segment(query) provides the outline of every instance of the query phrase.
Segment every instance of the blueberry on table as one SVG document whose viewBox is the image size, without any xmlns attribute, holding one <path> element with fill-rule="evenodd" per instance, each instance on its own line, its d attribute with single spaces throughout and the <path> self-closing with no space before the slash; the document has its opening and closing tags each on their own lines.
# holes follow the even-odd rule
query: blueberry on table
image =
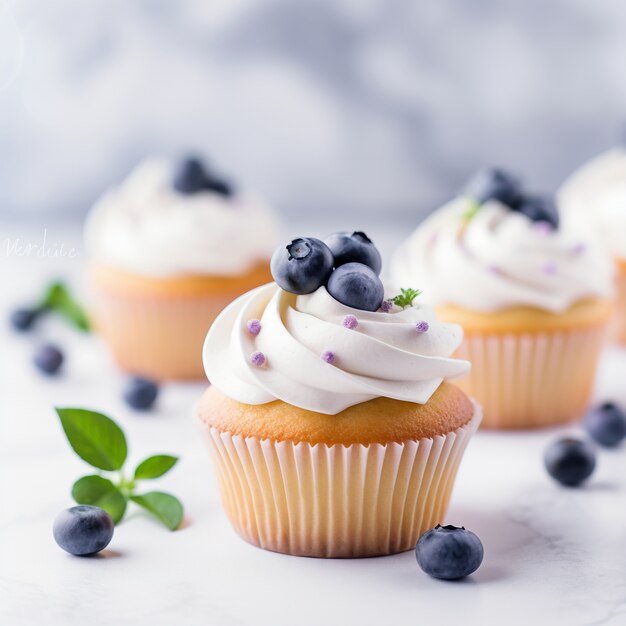
<svg viewBox="0 0 626 626">
<path fill-rule="evenodd" d="M 35 352 L 33 359 L 35 366 L 43 373 L 49 375 L 53 375 L 58 372 L 64 360 L 64 356 L 61 350 L 56 346 L 52 344 L 45 344 L 38 347 Z"/>
<path fill-rule="evenodd" d="M 428 531 L 421 536 L 416 546 L 416 556 L 418 564 L 424 572 L 435 578 L 447 580 L 455 580 L 463 578 L 471 574 L 478 569 L 482 562 L 484 554 L 483 546 L 477 535 L 463 527 L 459 528 L 452 525 L 438 526 Z"/>
<path fill-rule="evenodd" d="M 333 269 L 334 259 L 332 252 L 325 243 L 318 239 L 312 238 L 296 238 L 287 245 L 279 247 L 273 254 L 270 264 L 271 273 L 276 283 L 284 290 L 299 295 L 312 293 L 325 284 Z"/>
<path fill-rule="evenodd" d="M 503 170 L 495 168 L 485 168 L 480 170 L 473 176 L 469 180 L 464 190 L 464 194 L 468 196 L 479 204 L 482 204 L 490 200 L 496 200 L 512 208 L 516 207 L 521 197 L 521 190 L 519 182 L 516 177 Z"/>
<path fill-rule="evenodd" d="M 376 247 L 366 234 L 360 231 L 356 231 L 351 234 L 347 232 L 339 232 L 331 235 L 324 240 L 334 255 L 335 267 L 351 262 L 355 262 L 362 263 L 370 267 L 376 274 L 380 274 L 382 266 L 382 261 L 380 253 Z"/>
<path fill-rule="evenodd" d="M 517 207 L 517 210 L 534 222 L 545 222 L 551 224 L 554 228 L 558 228 L 559 224 L 559 215 L 553 198 L 546 196 L 524 196 Z"/>
<path fill-rule="evenodd" d="M 13 329 L 22 332 L 29 330 L 33 325 L 40 313 L 40 311 L 36 309 L 24 308 L 19 308 L 10 313 L 10 323 Z"/>
<path fill-rule="evenodd" d="M 583 425 L 589 435 L 599 444 L 605 447 L 614 447 L 621 443 L 626 437 L 626 414 L 622 409 L 613 403 L 607 402 L 591 410 L 583 419 Z"/>
<path fill-rule="evenodd" d="M 570 437 L 566 437 L 558 440 L 551 444 L 546 451 L 544 459 L 546 470 L 556 481 L 565 486 L 576 487 L 586 480 L 594 471 L 596 463 L 596 455 L 593 446 L 587 441 Z"/>
<path fill-rule="evenodd" d="M 135 377 L 129 380 L 123 392 L 123 397 L 126 403 L 132 408 L 139 410 L 147 410 L 153 406 L 158 394 L 158 385 L 153 381 L 149 379 L 141 377 Z"/>
<path fill-rule="evenodd" d="M 78 505 L 63 511 L 56 517 L 53 527 L 53 536 L 58 545 L 68 553 L 78 556 L 84 556 L 96 554 L 105 548 L 111 541 L 114 530 L 114 524 L 109 514 L 99 507 L 87 505 Z"/>
<path fill-rule="evenodd" d="M 359 263 L 347 263 L 334 270 L 330 276 L 327 285 L 327 289 L 331 296 L 346 306 L 362 310 L 377 311 L 380 307 L 384 298 L 384 287 L 379 277 L 369 266 Z"/>
</svg>

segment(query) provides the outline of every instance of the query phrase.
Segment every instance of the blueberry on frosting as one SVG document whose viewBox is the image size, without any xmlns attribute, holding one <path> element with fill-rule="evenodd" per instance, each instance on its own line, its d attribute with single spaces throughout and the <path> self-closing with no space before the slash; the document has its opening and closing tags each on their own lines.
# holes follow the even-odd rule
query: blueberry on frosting
<svg viewBox="0 0 626 626">
<path fill-rule="evenodd" d="M 312 293 L 325 284 L 333 269 L 334 259 L 332 253 L 326 244 L 319 239 L 311 238 L 298 238 L 291 241 L 288 245 L 279 247 L 273 254 L 270 264 L 271 273 L 276 283 L 284 290 L 299 295 Z"/>
<path fill-rule="evenodd" d="M 331 296 L 344 305 L 354 308 L 369 311 L 377 311 L 383 302 L 384 294 L 384 287 L 378 275 L 368 266 L 361 263 L 348 263 L 339 267 L 331 274 L 327 285 L 327 289 Z"/>
<path fill-rule="evenodd" d="M 366 234 L 360 231 L 356 231 L 351 234 L 347 232 L 337 232 L 327 237 L 324 241 L 328 246 L 334 255 L 334 266 L 338 267 L 344 264 L 352 262 L 356 262 L 364 264 L 370 267 L 376 274 L 380 274 L 382 266 L 382 261 L 380 253 L 376 247 Z"/>
<path fill-rule="evenodd" d="M 174 174 L 172 185 L 175 190 L 183 194 L 193 194 L 205 191 L 210 191 L 228 197 L 233 194 L 233 190 L 230 184 L 207 170 L 201 160 L 195 157 L 188 157 L 180 162 Z"/>
<path fill-rule="evenodd" d="M 554 199 L 548 196 L 530 195 L 524 195 L 516 209 L 532 221 L 538 223 L 543 223 L 551 225 L 555 230 L 559 225 L 559 216 Z"/>
<path fill-rule="evenodd" d="M 522 195 L 520 184 L 517 178 L 502 169 L 494 168 L 486 168 L 478 171 L 468 182 L 463 193 L 480 205 L 490 200 L 495 200 L 513 208 L 517 207 Z"/>
</svg>

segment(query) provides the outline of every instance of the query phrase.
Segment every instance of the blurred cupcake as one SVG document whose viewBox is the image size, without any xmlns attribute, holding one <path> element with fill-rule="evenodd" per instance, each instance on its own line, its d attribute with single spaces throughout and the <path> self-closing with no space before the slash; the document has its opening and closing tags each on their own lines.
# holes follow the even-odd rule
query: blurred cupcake
<svg viewBox="0 0 626 626">
<path fill-rule="evenodd" d="M 593 232 L 601 245 L 609 250 L 615 260 L 616 268 L 616 290 L 617 302 L 613 336 L 622 343 L 626 343 L 626 148 L 616 148 L 595 158 L 575 172 L 562 186 L 557 197 L 564 222 Z"/>
<path fill-rule="evenodd" d="M 92 296 L 92 314 L 97 330 L 108 344 L 121 368 L 130 372 L 161 379 L 196 379 L 204 376 L 199 348 L 210 324 L 222 308 L 240 294 L 271 279 L 268 261 L 276 242 L 276 221 L 272 213 L 255 197 L 234 190 L 230 184 L 206 170 L 199 160 L 191 158 L 176 164 L 166 160 L 150 159 L 140 164 L 121 185 L 107 192 L 96 204 L 88 217 L 85 230 L 86 249 L 90 258 L 89 279 Z"/>
<path fill-rule="evenodd" d="M 237 532 L 248 542 L 272 551 L 318 557 L 360 557 L 389 554 L 414 548 L 419 536 L 444 518 L 458 466 L 467 443 L 479 424 L 481 411 L 461 390 L 443 380 L 467 374 L 469 362 L 450 358 L 463 337 L 459 326 L 438 323 L 431 309 L 414 301 L 417 292 L 404 292 L 397 305 L 385 297 L 377 272 L 356 259 L 376 266 L 370 242 L 362 233 L 332 237 L 333 253 L 319 240 L 298 239 L 278 251 L 272 262 L 273 275 L 288 291 L 273 283 L 242 296 L 223 311 L 209 331 L 204 346 L 204 362 L 211 385 L 199 404 L 198 415 L 215 466 L 225 510 Z"/>
<path fill-rule="evenodd" d="M 484 411 L 483 426 L 495 428 L 524 428 L 545 426 L 569 421 L 583 414 L 589 400 L 599 356 L 612 310 L 611 261 L 586 238 L 561 228 L 554 204 L 548 199 L 523 195 L 516 181 L 498 170 L 485 170 L 472 180 L 465 195 L 452 201 L 427 218 L 401 247 L 393 259 L 392 276 L 397 285 L 409 281 L 420 285 L 442 320 L 461 324 L 466 336 L 456 356 L 472 360 L 472 373 L 458 384 L 482 404 Z"/>
</svg>

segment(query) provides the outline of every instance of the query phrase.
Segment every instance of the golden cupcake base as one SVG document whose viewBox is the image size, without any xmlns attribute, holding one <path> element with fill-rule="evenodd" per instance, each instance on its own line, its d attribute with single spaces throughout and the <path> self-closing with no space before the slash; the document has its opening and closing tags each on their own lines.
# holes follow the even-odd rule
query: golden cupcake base
<svg viewBox="0 0 626 626">
<path fill-rule="evenodd" d="M 481 420 L 481 409 L 474 403 L 468 402 L 469 415 L 457 415 L 453 418 L 464 423 L 449 432 L 428 437 L 383 443 L 329 443 L 283 440 L 234 434 L 211 425 L 217 413 L 208 393 L 200 404 L 199 422 L 215 466 L 224 508 L 235 530 L 247 542 L 265 549 L 292 555 L 331 558 L 349 558 L 387 555 L 413 549 L 422 533 L 444 520 L 458 468 L 465 449 Z M 378 430 L 389 430 L 395 415 L 380 414 Z M 369 416 L 371 401 L 350 408 Z M 318 419 L 332 423 L 338 416 L 305 412 Z M 265 405 L 254 406 L 238 405 L 248 413 Z M 400 408 L 411 403 L 387 400 Z M 293 407 L 299 416 L 303 411 Z"/>
<path fill-rule="evenodd" d="M 491 314 L 469 312 L 449 307 L 442 308 L 438 313 L 441 320 L 461 324 L 465 331 L 465 338 L 454 356 L 470 360 L 472 368 L 468 376 L 454 383 L 480 402 L 484 410 L 483 428 L 522 429 L 552 426 L 573 421 L 583 416 L 591 397 L 600 353 L 606 341 L 608 324 L 613 311 L 612 303 L 602 300 L 589 300 L 577 304 L 561 315 L 522 307 Z"/>
<path fill-rule="evenodd" d="M 89 272 L 90 312 L 96 330 L 110 348 L 119 367 L 127 372 L 160 380 L 199 380 L 205 378 L 201 350 L 205 336 L 212 322 L 225 306 L 238 296 L 272 279 L 266 264 L 258 266 L 246 274 L 238 277 L 221 277 L 187 276 L 172 278 L 151 278 L 139 276 L 100 266 L 92 267 Z"/>
</svg>

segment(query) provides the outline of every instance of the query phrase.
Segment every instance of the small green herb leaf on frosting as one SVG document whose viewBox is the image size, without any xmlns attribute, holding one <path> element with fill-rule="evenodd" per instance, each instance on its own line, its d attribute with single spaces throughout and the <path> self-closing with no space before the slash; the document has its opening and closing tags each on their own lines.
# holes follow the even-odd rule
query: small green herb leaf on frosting
<svg viewBox="0 0 626 626">
<path fill-rule="evenodd" d="M 74 500 L 79 504 L 95 505 L 107 511 L 111 516 L 115 524 L 122 520 L 129 501 L 133 501 L 155 517 L 171 530 L 175 530 L 179 527 L 183 517 L 183 505 L 172 495 L 161 492 L 152 492 L 141 494 L 137 492 L 137 483 L 146 480 L 153 480 L 159 478 L 171 470 L 178 461 L 178 457 L 165 454 L 154 455 L 147 458 L 137 466 L 131 478 L 125 473 L 124 468 L 127 458 L 127 445 L 126 438 L 122 430 L 114 420 L 100 413 L 84 409 L 72 408 L 56 408 L 57 413 L 66 436 L 75 453 L 91 466 L 106 472 L 112 472 L 109 476 L 94 474 L 82 477 L 74 483 L 71 493 Z"/>
<path fill-rule="evenodd" d="M 417 290 L 410 288 L 406 289 L 400 288 L 400 294 L 391 299 L 394 305 L 404 308 L 412 305 L 415 298 L 419 296 L 422 292 L 422 290 Z"/>
<path fill-rule="evenodd" d="M 481 204 L 477 201 L 472 198 L 468 198 L 469 206 L 467 210 L 463 214 L 463 219 L 468 221 L 472 220 L 481 208 Z"/>
</svg>

